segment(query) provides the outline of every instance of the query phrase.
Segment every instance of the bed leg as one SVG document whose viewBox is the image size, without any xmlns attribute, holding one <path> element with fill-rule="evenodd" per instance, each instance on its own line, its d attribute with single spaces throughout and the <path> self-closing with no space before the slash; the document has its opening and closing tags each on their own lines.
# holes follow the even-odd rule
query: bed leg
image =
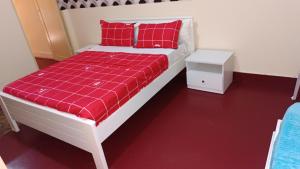
<svg viewBox="0 0 300 169">
<path fill-rule="evenodd" d="M 100 143 L 99 144 L 100 146 L 95 149 L 96 150 L 92 153 L 95 164 L 97 169 L 108 169 L 108 167 L 104 153 L 103 149 Z"/>
<path fill-rule="evenodd" d="M 105 156 L 102 146 L 101 142 L 96 131 L 95 126 L 93 126 L 92 129 L 92 136 L 93 144 L 92 142 L 93 147 L 92 152 L 91 152 L 93 156 L 94 161 L 97 169 L 108 169 L 108 167 Z"/>
<path fill-rule="evenodd" d="M 8 110 L 3 99 L 2 98 L 1 96 L 0 99 L 1 99 L 0 103 L 2 110 L 8 121 L 12 130 L 15 132 L 19 132 L 20 130 L 16 121 L 13 119 Z"/>
<path fill-rule="evenodd" d="M 300 83 L 300 75 L 299 73 L 298 77 L 295 87 L 293 95 L 291 98 L 292 100 L 296 100 L 297 99 L 298 91 L 299 93 Z"/>
</svg>

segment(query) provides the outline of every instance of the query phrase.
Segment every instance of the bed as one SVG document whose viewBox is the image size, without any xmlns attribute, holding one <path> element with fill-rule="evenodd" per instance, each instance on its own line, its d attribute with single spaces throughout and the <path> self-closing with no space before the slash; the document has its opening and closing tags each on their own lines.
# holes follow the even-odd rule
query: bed
<svg viewBox="0 0 300 169">
<path fill-rule="evenodd" d="M 105 47 L 96 45 L 89 49 L 89 51 L 104 51 L 109 52 L 111 51 L 156 54 L 164 54 L 168 56 L 169 63 L 168 68 L 161 74 L 124 104 L 112 114 L 98 124 L 93 120 L 77 117 L 77 116 L 21 99 L 6 93 L 0 91 L 1 106 L 10 124 L 13 131 L 17 132 L 20 130 L 18 126 L 17 122 L 31 127 L 63 141 L 91 153 L 93 156 L 97 169 L 108 169 L 108 167 L 101 143 L 106 139 L 119 127 L 171 80 L 180 72 L 185 68 L 185 64 L 184 60 L 194 49 L 193 21 L 191 17 L 174 17 L 172 18 L 157 18 L 125 20 L 112 20 L 133 23 L 162 23 L 181 19 L 183 24 L 179 36 L 179 48 L 175 50 L 149 49 L 140 49 L 113 47 Z"/>
<path fill-rule="evenodd" d="M 273 133 L 269 150 L 266 164 L 264 169 L 281 169 L 285 168 L 294 169 L 298 169 L 300 166 L 300 142 L 299 138 L 300 134 L 300 103 L 295 103 L 289 107 L 286 112 L 283 119 L 277 121 L 277 125 L 275 130 Z"/>
<path fill-rule="evenodd" d="M 267 159 L 265 167 L 265 169 L 271 169 L 271 161 L 273 153 L 274 147 L 275 142 L 278 137 L 279 132 L 282 120 L 278 120 L 277 123 L 275 131 L 272 134 L 272 136 L 269 148 Z"/>
</svg>

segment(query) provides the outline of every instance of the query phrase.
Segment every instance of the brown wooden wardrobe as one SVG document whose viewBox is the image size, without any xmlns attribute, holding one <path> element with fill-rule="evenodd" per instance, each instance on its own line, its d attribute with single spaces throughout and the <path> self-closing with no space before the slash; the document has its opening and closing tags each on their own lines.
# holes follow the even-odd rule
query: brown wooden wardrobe
<svg viewBox="0 0 300 169">
<path fill-rule="evenodd" d="M 58 60 L 61 60 L 70 56 L 73 54 L 71 46 L 64 25 L 60 12 L 58 8 L 56 0 L 13 0 L 14 5 L 22 26 L 28 42 L 34 56 L 40 58 L 46 58 Z"/>
</svg>

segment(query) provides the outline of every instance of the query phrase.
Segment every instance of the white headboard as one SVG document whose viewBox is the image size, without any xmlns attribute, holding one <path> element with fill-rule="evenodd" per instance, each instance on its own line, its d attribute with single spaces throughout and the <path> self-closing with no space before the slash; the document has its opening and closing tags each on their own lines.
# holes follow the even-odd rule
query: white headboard
<svg viewBox="0 0 300 169">
<path fill-rule="evenodd" d="M 186 46 L 190 54 L 191 53 L 195 50 L 194 34 L 193 30 L 193 21 L 192 17 L 169 17 L 165 18 L 147 18 L 129 19 L 109 19 L 106 21 L 115 22 L 134 23 L 137 25 L 140 23 L 159 23 L 170 22 L 181 19 L 183 24 L 180 31 L 179 40 L 179 44 L 180 44 L 184 43 Z"/>
</svg>

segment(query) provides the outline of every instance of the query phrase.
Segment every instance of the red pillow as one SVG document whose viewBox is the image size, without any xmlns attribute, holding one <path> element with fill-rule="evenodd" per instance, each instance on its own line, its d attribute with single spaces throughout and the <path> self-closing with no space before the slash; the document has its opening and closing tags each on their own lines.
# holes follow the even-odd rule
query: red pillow
<svg viewBox="0 0 300 169">
<path fill-rule="evenodd" d="M 100 22 L 102 30 L 102 41 L 101 45 L 106 46 L 133 46 L 134 42 L 134 24 L 132 23 L 110 23 L 103 20 L 100 21 Z"/>
<path fill-rule="evenodd" d="M 182 20 L 178 20 L 170 23 L 150 24 L 140 24 L 139 29 L 138 38 L 136 46 L 138 48 L 172 48 L 177 49 L 178 47 L 178 42 L 180 29 L 182 24 Z"/>
</svg>

